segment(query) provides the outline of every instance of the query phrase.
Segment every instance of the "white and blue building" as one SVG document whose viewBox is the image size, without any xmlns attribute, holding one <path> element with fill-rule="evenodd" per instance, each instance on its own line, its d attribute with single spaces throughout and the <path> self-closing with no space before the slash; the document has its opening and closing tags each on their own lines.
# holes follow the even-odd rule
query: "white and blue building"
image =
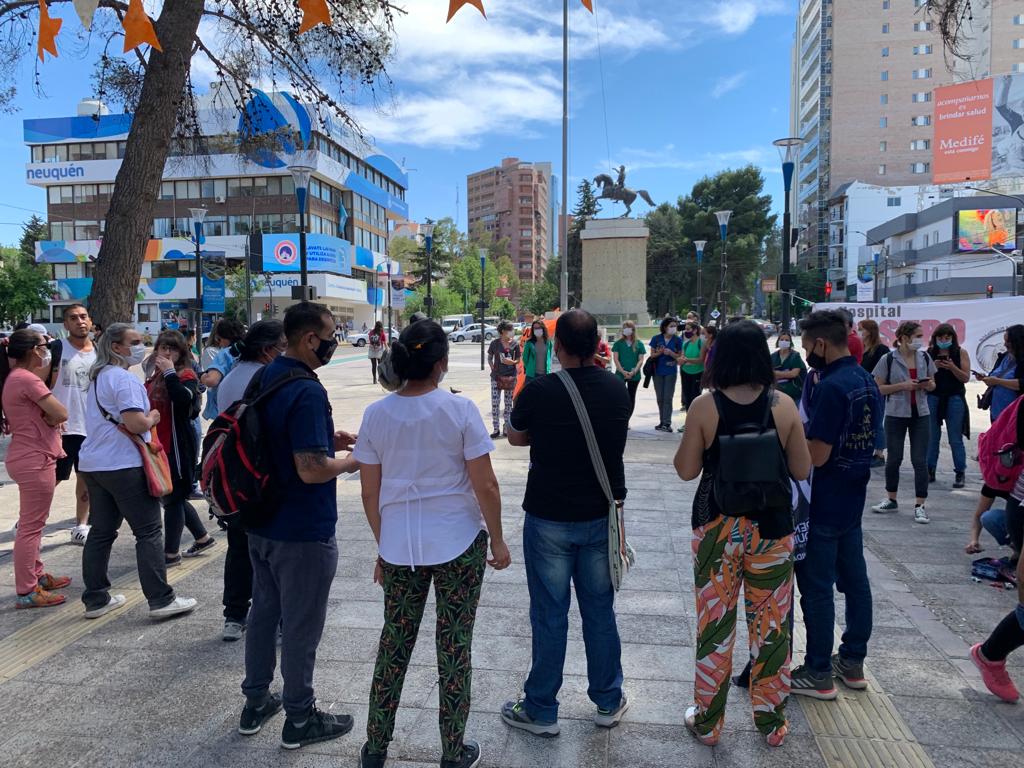
<svg viewBox="0 0 1024 768">
<path fill-rule="evenodd" d="M 359 326 L 381 316 L 386 291 L 374 276 L 386 270 L 388 234 L 393 224 L 408 219 L 408 175 L 400 164 L 290 94 L 256 92 L 241 114 L 214 90 L 200 104 L 201 139 L 175 143 L 165 165 L 136 303 L 136 322 L 151 332 L 195 295 L 195 254 L 189 208 L 205 208 L 203 259 L 245 260 L 267 277 L 267 285 L 254 299 L 253 314 L 264 313 L 269 303 L 279 314 L 291 301 L 290 286 L 299 284 L 297 200 L 289 166 L 298 162 L 313 168 L 307 192 L 307 251 L 310 282 L 338 319 Z M 25 170 L 27 184 L 46 189 L 49 239 L 36 244 L 37 260 L 52 269 L 53 293 L 44 322 L 61 323 L 64 307 L 73 302 L 88 301 L 113 186 L 122 161 L 132 117 L 128 114 L 110 114 L 102 103 L 83 100 L 75 116 L 24 120 L 24 140 L 31 154 Z M 273 141 L 252 142 L 242 143 L 242 137 L 275 137 Z M 391 264 L 391 274 L 400 274 L 400 265 Z"/>
</svg>

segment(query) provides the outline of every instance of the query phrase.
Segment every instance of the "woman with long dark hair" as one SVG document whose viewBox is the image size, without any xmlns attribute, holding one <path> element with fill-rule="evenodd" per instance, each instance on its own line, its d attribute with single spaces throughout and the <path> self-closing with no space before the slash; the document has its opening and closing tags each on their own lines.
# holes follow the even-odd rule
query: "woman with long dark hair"
<svg viewBox="0 0 1024 768">
<path fill-rule="evenodd" d="M 711 391 L 700 396 L 692 403 L 684 436 L 673 463 L 683 481 L 702 477 L 695 497 L 691 522 L 697 617 L 695 705 L 687 709 L 684 722 L 699 741 L 710 746 L 717 744 L 723 726 L 736 632 L 721 632 L 722 627 L 734 619 L 742 586 L 752 655 L 751 698 L 756 726 L 771 746 L 781 746 L 789 730 L 784 708 L 790 692 L 791 625 L 794 531 L 789 477 L 802 481 L 810 475 L 811 459 L 795 401 L 775 391 L 775 373 L 764 332 L 750 320 L 728 324 L 718 336 L 716 357 L 710 373 Z M 723 470 L 725 437 L 752 424 L 762 425 L 771 445 L 765 447 L 756 482 L 774 493 L 763 492 L 753 511 L 727 507 L 729 496 L 720 496 L 716 478 Z"/>
<path fill-rule="evenodd" d="M 942 427 L 945 423 L 947 440 L 951 449 L 955 474 L 953 488 L 963 488 L 965 484 L 966 454 L 964 443 L 964 426 L 968 411 L 965 386 L 971 375 L 969 351 L 960 347 L 956 331 L 951 324 L 943 323 L 936 327 L 932 335 L 928 352 L 936 366 L 935 381 L 935 390 L 927 395 L 930 410 L 931 430 L 928 457 L 929 482 L 935 482 L 940 446 Z"/>
<path fill-rule="evenodd" d="M 163 498 L 165 559 L 168 567 L 181 564 L 181 558 L 199 556 L 216 543 L 206 530 L 197 512 L 188 500 L 193 484 L 199 451 L 192 420 L 199 410 L 198 380 L 193 370 L 191 351 L 181 332 L 170 330 L 159 334 L 152 354 L 144 366 L 147 372 L 146 389 L 151 405 L 160 415 L 157 434 L 168 455 L 173 485 L 172 493 Z M 195 542 L 183 553 L 179 553 L 182 531 L 187 526 Z"/>
<path fill-rule="evenodd" d="M 442 768 L 468 768 L 480 762 L 480 744 L 464 740 L 470 704 L 472 634 L 486 564 L 502 570 L 512 562 L 502 534 L 500 490 L 489 459 L 494 447 L 474 402 L 439 388 L 448 368 L 448 340 L 440 325 L 425 319 L 406 328 L 392 346 L 391 362 L 403 384 L 398 391 L 367 407 L 353 454 L 360 466 L 364 512 L 380 549 L 373 577 L 384 588 L 385 616 L 370 693 L 367 736 L 360 758 L 361 768 L 384 767 L 405 678 L 432 582 L 437 605 L 436 633 Z M 489 537 L 491 558 L 486 557 Z"/>
<path fill-rule="evenodd" d="M 864 347 L 864 352 L 861 363 L 862 367 L 869 373 L 873 372 L 879 361 L 890 352 L 890 348 L 882 340 L 878 323 L 870 318 L 858 322 L 858 331 Z M 885 465 L 885 434 L 884 425 L 880 424 L 875 433 L 874 457 L 871 464 L 872 468 L 880 467 Z"/>
<path fill-rule="evenodd" d="M 382 322 L 377 321 L 367 337 L 367 355 L 371 365 L 372 379 L 374 384 L 377 384 L 378 366 L 383 356 L 385 350 L 389 345 L 389 341 L 385 332 Z"/>
<path fill-rule="evenodd" d="M 66 576 L 54 576 L 46 572 L 40 557 L 41 538 L 49 514 L 56 483 L 56 463 L 63 455 L 60 425 L 67 420 L 67 410 L 53 395 L 43 380 L 49 375 L 51 360 L 46 339 L 34 330 L 16 330 L 0 349 L 0 425 L 3 433 L 11 436 L 5 463 L 9 475 L 18 484 L 19 500 L 18 524 L 14 544 L 14 574 L 18 609 L 54 606 L 65 602 L 66 596 L 54 592 L 68 586 L 72 580 Z"/>
<path fill-rule="evenodd" d="M 551 373 L 553 346 L 552 340 L 547 338 L 547 331 L 544 321 L 539 319 L 532 322 L 530 336 L 523 342 L 523 368 L 526 381 Z"/>
<path fill-rule="evenodd" d="M 496 439 L 507 434 L 509 418 L 513 407 L 513 395 L 517 378 L 521 352 L 514 339 L 514 330 L 512 324 L 503 320 L 497 326 L 499 337 L 493 341 L 488 348 L 487 353 L 490 367 L 491 401 L 493 433 L 489 437 Z M 504 399 L 504 414 L 499 410 Z"/>
<path fill-rule="evenodd" d="M 989 376 L 980 378 L 982 382 L 992 389 L 990 417 L 993 424 L 1003 410 L 1011 404 L 1024 390 L 1022 383 L 1024 379 L 1024 325 L 1018 324 L 1007 328 L 1004 334 L 1005 351 L 998 356 L 994 367 Z"/>
</svg>

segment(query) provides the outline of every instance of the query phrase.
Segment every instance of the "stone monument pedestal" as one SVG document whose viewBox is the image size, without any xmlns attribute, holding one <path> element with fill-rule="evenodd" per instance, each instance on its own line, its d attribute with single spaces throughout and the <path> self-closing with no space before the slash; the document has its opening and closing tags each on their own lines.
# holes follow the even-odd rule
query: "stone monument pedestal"
<svg viewBox="0 0 1024 768">
<path fill-rule="evenodd" d="M 631 319 L 640 327 L 651 325 L 646 296 L 647 245 L 649 231 L 639 219 L 590 219 L 581 234 L 582 246 L 582 307 L 595 316 L 600 325 L 614 326 Z"/>
</svg>

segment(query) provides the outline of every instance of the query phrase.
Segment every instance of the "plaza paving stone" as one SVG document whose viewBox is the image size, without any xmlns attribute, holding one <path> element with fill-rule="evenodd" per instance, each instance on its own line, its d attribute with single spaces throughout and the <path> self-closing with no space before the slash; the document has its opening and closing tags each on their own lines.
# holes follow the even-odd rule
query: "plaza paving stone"
<svg viewBox="0 0 1024 768">
<path fill-rule="evenodd" d="M 54 615 L 52 631 L 35 650 L 47 655 L 0 679 L 0 749 L 4 766 L 247 766 L 356 766 L 366 720 L 367 698 L 382 618 L 382 595 L 371 579 L 375 547 L 361 510 L 357 479 L 339 482 L 339 563 L 314 679 L 320 707 L 354 714 L 358 725 L 350 736 L 293 753 L 278 748 L 280 717 L 251 739 L 237 735 L 243 646 L 220 641 L 224 540 L 176 583 L 177 592 L 202 601 L 195 614 L 154 625 L 141 604 L 69 641 L 66 633 L 81 625 L 80 549 L 67 543 L 74 510 L 70 484 L 59 486 L 42 554 L 49 570 L 74 576 L 68 605 L 47 611 L 14 611 L 10 553 L 17 510 L 16 486 L 0 486 L 0 668 L 26 647 L 23 639 L 35 623 Z M 473 703 L 468 732 L 484 746 L 483 765 L 497 767 L 836 766 L 826 734 L 815 732 L 800 700 L 790 701 L 791 735 L 782 749 L 770 750 L 754 729 L 746 692 L 731 690 L 722 742 L 714 750 L 694 742 L 683 727 L 683 713 L 693 694 L 695 617 L 689 522 L 694 483 L 679 482 L 670 464 L 679 436 L 655 434 L 656 412 L 652 390 L 641 390 L 627 454 L 627 530 L 640 559 L 617 600 L 629 710 L 621 726 L 609 732 L 593 726 L 579 615 L 573 606 L 561 706 L 562 735 L 546 741 L 506 728 L 497 715 L 503 702 L 518 695 L 530 661 L 530 632 L 521 540 L 528 453 L 501 441 L 493 457 L 503 496 L 504 525 L 515 563 L 507 571 L 487 573 L 475 632 Z M 970 463 L 967 490 L 954 492 L 947 451 L 929 500 L 930 526 L 913 524 L 909 469 L 901 475 L 901 513 L 887 517 L 865 513 L 866 552 L 875 595 L 875 631 L 868 660 L 876 691 L 915 738 L 898 749 L 923 749 L 920 764 L 944 767 L 1004 764 L 1024 747 L 1024 707 L 1001 704 L 986 692 L 966 656 L 970 644 L 983 638 L 1015 602 L 1015 594 L 971 583 L 963 543 L 981 479 L 975 463 Z M 431 602 L 406 681 L 389 766 L 409 768 L 438 764 L 437 692 Z M 370 382 L 368 365 L 361 361 L 333 365 L 324 372 L 338 428 L 357 430 L 363 407 L 382 395 Z M 446 382 L 477 402 L 489 423 L 489 393 L 473 347 L 456 348 Z M 113 549 L 111 579 L 137 590 L 132 537 L 126 526 Z M 746 661 L 746 633 L 740 622 L 735 657 L 737 667 Z M 868 503 L 883 497 L 881 471 L 874 472 Z M 1010 668 L 1024 684 L 1024 656 L 1011 659 Z M 844 700 L 856 703 L 860 694 L 844 692 Z M 38 728 L 38 713 L 54 714 Z M 975 413 L 975 432 L 986 417 Z M 989 539 L 987 555 L 999 552 Z"/>
</svg>

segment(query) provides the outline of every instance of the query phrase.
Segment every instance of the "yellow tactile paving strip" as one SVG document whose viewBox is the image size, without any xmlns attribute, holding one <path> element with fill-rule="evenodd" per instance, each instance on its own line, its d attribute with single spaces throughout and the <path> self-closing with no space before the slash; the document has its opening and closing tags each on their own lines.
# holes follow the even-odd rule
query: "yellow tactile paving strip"
<svg viewBox="0 0 1024 768">
<path fill-rule="evenodd" d="M 114 582 L 110 590 L 111 594 L 124 594 L 126 601 L 125 606 L 96 619 L 88 620 L 83 617 L 84 607 L 80 601 L 74 600 L 55 608 L 37 609 L 42 615 L 29 625 L 0 640 L 0 684 L 43 661 L 94 630 L 120 618 L 129 610 L 145 602 L 145 598 L 139 586 L 137 574 L 133 569 Z M 183 560 L 181 565 L 167 570 L 168 582 L 173 585 L 212 562 L 220 562 L 222 558 L 219 553 Z"/>
<path fill-rule="evenodd" d="M 888 697 L 871 674 L 869 657 L 866 675 L 869 685 L 865 691 L 854 691 L 846 688 L 838 680 L 839 697 L 834 701 L 822 701 L 807 697 L 798 697 L 800 705 L 808 720 L 809 725 L 827 768 L 935 768 L 932 762 Z M 802 619 L 798 610 L 794 642 L 801 648 L 805 646 L 806 640 Z M 837 647 L 840 633 L 837 627 Z"/>
</svg>

